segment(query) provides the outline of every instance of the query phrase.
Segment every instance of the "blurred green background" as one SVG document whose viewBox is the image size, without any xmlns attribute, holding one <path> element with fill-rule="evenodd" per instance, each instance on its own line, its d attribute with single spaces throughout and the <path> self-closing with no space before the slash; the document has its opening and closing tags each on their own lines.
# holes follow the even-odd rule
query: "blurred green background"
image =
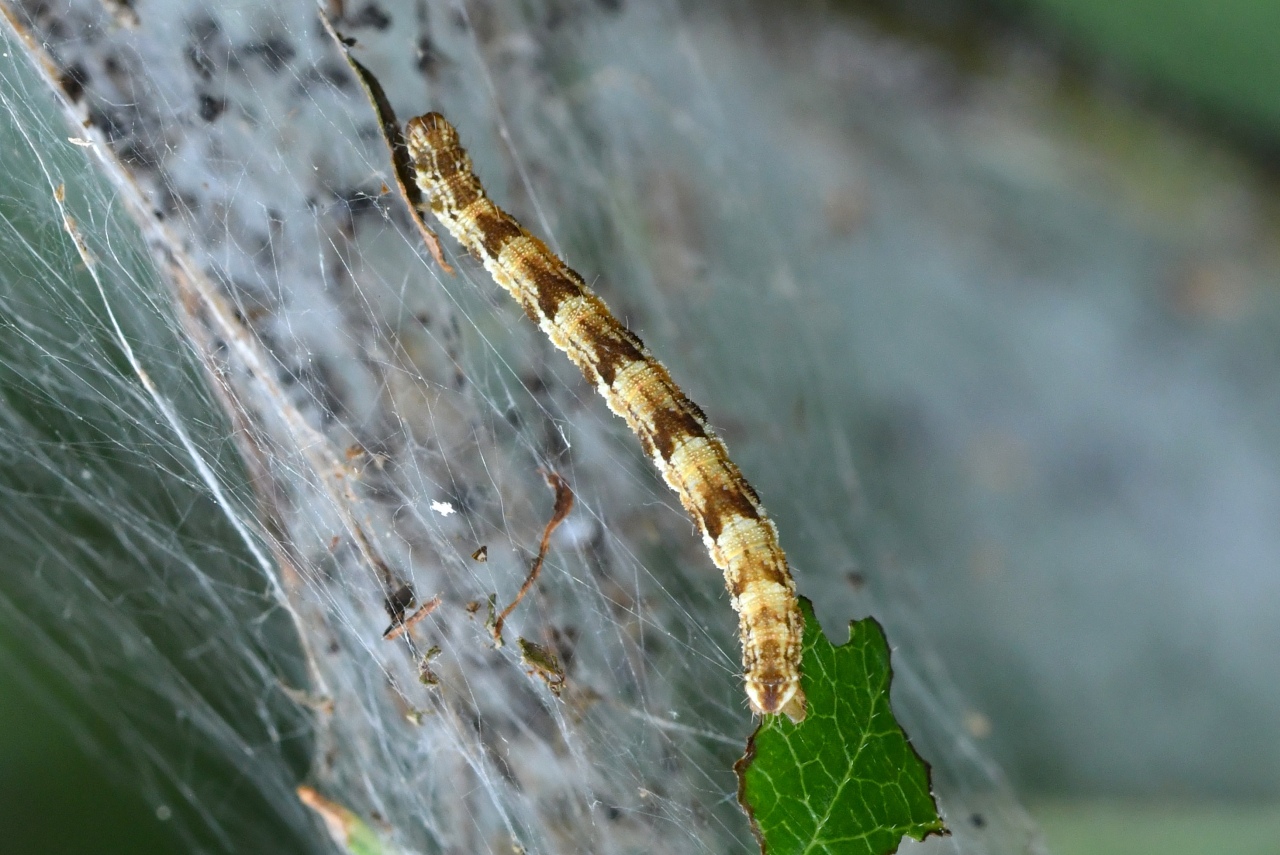
<svg viewBox="0 0 1280 855">
<path fill-rule="evenodd" d="M 998 4 L 945 4 L 948 10 L 962 9 L 968 22 L 998 19 L 1000 28 L 1012 24 L 1021 37 L 1049 45 L 1055 55 L 1098 87 L 1100 97 L 1133 93 L 1141 104 L 1217 133 L 1256 160 L 1280 151 L 1280 3 L 1264 0 L 1003 0 Z M 43 683 L 48 697 L 56 702 L 62 691 L 57 678 L 21 656 L 21 646 L 0 627 L 0 648 L 11 653 L 0 660 L 0 854 L 53 855 L 60 853 L 156 853 L 185 851 L 160 814 L 123 782 L 106 778 L 98 762 L 81 749 L 59 717 L 30 693 L 31 683 Z M 1024 793 L 1044 827 L 1051 849 L 1061 855 L 1231 852 L 1243 855 L 1280 851 L 1280 811 L 1270 805 L 1181 806 L 1097 803 L 1069 798 L 1035 803 L 1035 793 Z M 905 21 L 935 8 L 913 3 L 910 14 L 893 3 L 875 3 L 876 18 L 901 13 Z M 6 566 L 3 573 L 26 573 L 26 567 Z"/>
<path fill-rule="evenodd" d="M 85 752 L 56 713 L 29 693 L 30 683 L 16 680 L 13 671 L 0 670 L 0 853 L 11 855 L 57 855 L 79 853 L 157 853 L 186 851 L 137 791 L 107 777 L 101 764 Z M 31 683 L 40 683 L 45 693 L 59 684 L 60 678 L 29 659 L 6 662 L 23 670 Z M 18 642 L 0 627 L 0 646 L 7 651 L 20 650 Z M 27 568 L 6 566 L 4 572 L 25 572 Z"/>
<path fill-rule="evenodd" d="M 1280 29 L 1280 4 L 1263 0 L 1016 0 L 1003 0 L 1040 31 L 1058 35 L 1081 65 L 1112 70 L 1158 96 L 1203 107 L 1208 118 L 1273 152 L 1280 143 L 1280 51 L 1276 48 Z"/>
</svg>

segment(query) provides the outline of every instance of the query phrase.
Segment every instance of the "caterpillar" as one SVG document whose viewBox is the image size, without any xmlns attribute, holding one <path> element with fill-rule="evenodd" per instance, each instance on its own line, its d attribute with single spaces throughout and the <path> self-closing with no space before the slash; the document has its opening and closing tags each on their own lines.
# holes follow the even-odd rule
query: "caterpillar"
<svg viewBox="0 0 1280 855">
<path fill-rule="evenodd" d="M 623 418 L 696 524 L 714 563 L 722 570 L 733 608 L 738 613 L 746 696 L 754 713 L 785 714 L 798 723 L 807 713 L 800 668 L 804 622 L 795 597 L 795 586 L 773 522 L 700 408 L 686 396 L 640 339 L 617 319 L 577 273 L 488 197 L 452 124 L 435 112 L 411 119 L 406 125 L 405 140 L 417 182 L 431 211 L 460 244 L 477 257 L 499 286 L 509 292 L 552 342 L 577 365 L 615 413 Z"/>
</svg>

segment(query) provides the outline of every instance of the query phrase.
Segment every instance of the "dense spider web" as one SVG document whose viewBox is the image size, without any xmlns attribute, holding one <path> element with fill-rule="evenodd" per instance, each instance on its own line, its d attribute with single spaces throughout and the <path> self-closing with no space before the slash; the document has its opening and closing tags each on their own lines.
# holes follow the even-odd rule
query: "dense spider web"
<svg viewBox="0 0 1280 855">
<path fill-rule="evenodd" d="M 302 781 L 367 818 L 410 852 L 731 852 L 755 847 L 735 800 L 731 767 L 751 727 L 740 685 L 735 623 L 719 578 L 687 521 L 619 421 L 470 259 L 454 256 L 455 278 L 431 262 L 395 194 L 374 114 L 309 4 L 109 4 L 87 2 L 13 7 L 36 47 L 9 38 L 2 84 L 15 145 L 3 147 L 5 273 L 5 462 L 16 479 L 4 535 L 32 566 L 0 591 L 4 622 L 95 706 L 82 731 L 182 825 L 196 851 L 320 850 L 320 827 L 293 794 Z M 910 595 L 870 533 L 839 404 L 850 367 L 818 360 L 826 314 L 804 283 L 837 269 L 871 191 L 864 183 L 913 143 L 877 134 L 873 121 L 822 116 L 847 60 L 865 49 L 879 63 L 864 110 L 913 87 L 910 63 L 816 19 L 764 25 L 662 5 L 380 3 L 331 11 L 402 117 L 440 109 L 458 126 L 491 193 L 565 256 L 640 333 L 705 410 L 776 515 L 800 582 L 838 637 L 843 620 L 875 612 L 896 644 L 896 707 L 926 759 L 954 834 L 911 851 L 1028 852 L 1035 834 L 964 730 L 962 710 L 915 632 Z M 578 497 L 532 594 L 506 629 L 557 654 L 567 682 L 560 698 L 511 643 L 496 650 L 484 625 L 489 595 L 506 604 L 524 577 L 552 508 L 542 470 L 560 472 Z M 383 641 L 388 598 L 407 586 L 419 603 L 439 594 L 443 604 L 405 639 Z M 24 52 L 61 84 L 74 124 L 52 108 Z M 832 129 L 844 125 L 860 142 L 852 153 Z"/>
</svg>

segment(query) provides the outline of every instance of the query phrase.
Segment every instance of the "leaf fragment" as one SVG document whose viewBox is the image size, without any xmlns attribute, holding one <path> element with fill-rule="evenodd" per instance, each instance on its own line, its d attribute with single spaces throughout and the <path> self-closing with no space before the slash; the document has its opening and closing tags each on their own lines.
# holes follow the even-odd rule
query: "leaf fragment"
<svg viewBox="0 0 1280 855">
<path fill-rule="evenodd" d="M 836 647 L 823 634 L 808 599 L 799 600 L 806 625 L 802 660 L 804 688 L 809 704 L 808 718 L 798 725 L 781 716 L 766 717 L 748 742 L 746 754 L 734 765 L 739 781 L 739 801 L 748 814 L 762 852 L 773 854 L 887 855 L 896 852 L 903 836 L 921 840 L 932 834 L 946 834 L 931 791 L 928 766 L 916 752 L 889 707 L 891 673 L 888 643 L 881 627 L 872 617 L 850 623 L 850 640 Z"/>
<path fill-rule="evenodd" d="M 382 838 L 375 829 L 363 821 L 357 814 L 340 804 L 325 797 L 312 787 L 300 786 L 296 791 L 300 801 L 316 813 L 322 820 L 331 837 L 343 850 L 351 855 L 402 855 L 401 851 Z"/>
</svg>

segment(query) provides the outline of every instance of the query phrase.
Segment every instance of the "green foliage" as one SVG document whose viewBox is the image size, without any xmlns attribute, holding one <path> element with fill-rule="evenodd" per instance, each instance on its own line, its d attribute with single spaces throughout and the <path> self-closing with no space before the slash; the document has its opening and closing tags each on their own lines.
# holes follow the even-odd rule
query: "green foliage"
<svg viewBox="0 0 1280 855">
<path fill-rule="evenodd" d="M 919 840 L 930 834 L 946 833 L 930 791 L 929 771 L 894 718 L 888 701 L 891 676 L 888 646 L 882 628 L 873 618 L 851 623 L 850 641 L 836 648 L 820 629 L 809 600 L 800 600 L 806 626 L 803 657 L 804 687 L 809 703 L 807 718 L 798 726 L 780 715 L 766 718 L 749 741 L 747 752 L 735 766 L 739 779 L 739 800 L 749 815 L 763 851 L 773 855 L 829 853 L 879 855 L 895 852 L 904 835 Z"/>
<path fill-rule="evenodd" d="M 348 855 L 402 855 L 401 850 L 385 838 L 383 834 L 367 823 L 358 815 L 344 806 L 327 798 L 309 786 L 298 787 L 297 794 L 301 802 L 312 810 L 322 821 L 334 842 Z"/>
<path fill-rule="evenodd" d="M 1238 124 L 1255 124 L 1254 132 L 1274 140 L 1280 133 L 1280 52 L 1276 48 L 1276 33 L 1280 31 L 1280 4 L 1263 0 L 1133 0 L 1117 3 L 1110 0 L 1005 0 L 1007 5 L 1026 8 L 1060 28 L 1078 44 L 1110 56 L 1112 60 L 1176 93 L 1188 96 Z"/>
</svg>

